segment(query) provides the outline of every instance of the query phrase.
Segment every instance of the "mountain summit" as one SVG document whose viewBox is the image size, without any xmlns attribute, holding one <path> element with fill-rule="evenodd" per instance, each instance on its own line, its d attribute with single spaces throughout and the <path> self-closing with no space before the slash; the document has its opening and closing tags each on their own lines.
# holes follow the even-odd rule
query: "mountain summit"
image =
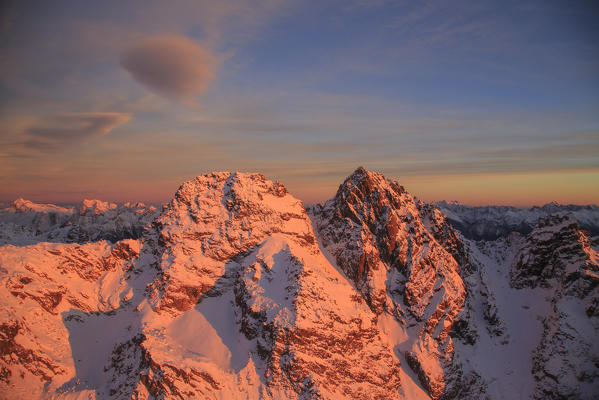
<svg viewBox="0 0 599 400">
<path fill-rule="evenodd" d="M 398 323 L 396 329 L 401 330 L 407 338 L 392 344 L 417 373 L 421 381 L 433 398 L 439 398 L 447 389 L 448 382 L 447 371 L 452 367 L 453 353 L 453 341 L 449 334 L 458 314 L 464 305 L 465 297 L 465 286 L 459 274 L 460 267 L 454 258 L 435 238 L 425 225 L 416 201 L 401 185 L 378 174 L 360 167 L 341 185 L 334 198 L 314 210 L 314 220 L 324 247 L 350 279 L 376 315 Z"/>
<path fill-rule="evenodd" d="M 49 398 L 146 399 L 179 398 L 311 399 L 431 399 L 592 398 L 599 384 L 599 350 L 592 340 L 598 333 L 597 295 L 599 258 L 587 236 L 575 224 L 561 217 L 543 219 L 526 238 L 517 234 L 491 242 L 468 240 L 455 231 L 444 214 L 434 206 L 417 201 L 396 182 L 360 167 L 344 181 L 331 201 L 307 209 L 281 185 L 259 174 L 219 172 L 205 174 L 183 184 L 159 214 L 142 204 L 118 206 L 94 200 L 69 210 L 45 231 L 19 236 L 35 243 L 27 246 L 0 245 L 0 398 Z M 12 238 L 22 222 L 31 223 L 57 210 L 46 204 L 39 210 L 30 205 L 18 211 L 0 212 L 0 222 Z M 117 236 L 124 216 L 134 216 L 136 223 L 147 222 L 136 236 L 106 241 L 105 231 Z M 81 233 L 79 243 L 61 243 L 76 226 Z M 556 374 L 563 377 L 557 384 L 551 380 Z"/>
</svg>

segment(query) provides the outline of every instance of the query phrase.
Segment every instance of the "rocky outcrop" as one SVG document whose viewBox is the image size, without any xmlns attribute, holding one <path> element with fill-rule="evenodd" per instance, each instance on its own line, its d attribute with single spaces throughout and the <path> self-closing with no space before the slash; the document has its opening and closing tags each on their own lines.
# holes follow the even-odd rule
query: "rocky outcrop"
<svg viewBox="0 0 599 400">
<path fill-rule="evenodd" d="M 588 238 L 579 228 L 577 223 L 566 216 L 553 215 L 540 220 L 534 230 L 527 236 L 525 246 L 520 252 L 511 270 L 511 284 L 517 288 L 540 286 L 546 288 L 559 286 L 564 290 L 564 294 L 584 298 L 599 284 L 599 268 L 597 252 L 592 249 Z"/>
<path fill-rule="evenodd" d="M 382 175 L 358 168 L 340 187 L 333 199 L 313 209 L 316 226 L 324 246 L 344 272 L 353 282 L 375 314 L 390 313 L 401 325 L 413 328 L 416 336 L 411 347 L 403 349 L 410 365 L 433 398 L 440 398 L 446 390 L 447 377 L 445 372 L 452 363 L 453 343 L 449 334 L 458 314 L 463 308 L 466 294 L 464 284 L 460 276 L 460 267 L 451 252 L 459 256 L 463 250 L 452 230 L 441 225 L 440 217 L 426 211 L 427 218 L 422 218 L 418 205 L 410 194 L 398 183 L 385 179 Z M 434 234 L 426 228 L 425 220 L 433 230 Z M 440 244 L 437 237 L 447 248 Z"/>
<path fill-rule="evenodd" d="M 267 241 L 242 261 L 240 275 L 235 286 L 235 298 L 242 312 L 242 331 L 249 340 L 256 339 L 257 354 L 265 363 L 265 376 L 268 386 L 283 391 L 289 388 L 303 398 L 396 398 L 400 395 L 399 364 L 391 350 L 384 346 L 375 318 L 363 301 L 357 301 L 353 288 L 327 261 L 314 244 L 311 249 L 286 240 L 282 237 L 275 237 Z"/>
<path fill-rule="evenodd" d="M 580 313 L 573 312 L 572 307 L 580 308 L 580 303 L 565 298 L 554 302 L 554 308 L 552 313 L 543 319 L 543 331 L 541 340 L 533 355 L 532 371 L 535 381 L 534 399 L 550 399 L 554 400 L 569 399 L 595 399 L 599 388 L 599 345 L 595 342 L 597 321 L 585 321 L 584 316 Z"/>
<path fill-rule="evenodd" d="M 524 245 L 517 256 L 511 270 L 511 282 L 514 287 L 543 288 L 551 293 L 549 312 L 543 316 L 543 330 L 540 342 L 533 355 L 533 373 L 536 383 L 534 398 L 538 399 L 593 398 L 599 389 L 599 346 L 594 339 L 599 327 L 599 321 L 594 305 L 598 303 L 599 288 L 599 254 L 592 249 L 588 237 L 578 228 L 578 223 L 565 216 L 554 215 L 540 220 L 536 227 L 527 237 Z"/>
</svg>

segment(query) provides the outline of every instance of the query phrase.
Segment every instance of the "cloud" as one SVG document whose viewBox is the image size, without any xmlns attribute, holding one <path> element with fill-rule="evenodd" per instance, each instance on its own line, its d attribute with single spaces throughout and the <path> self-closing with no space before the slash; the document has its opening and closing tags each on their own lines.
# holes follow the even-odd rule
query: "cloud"
<svg viewBox="0 0 599 400">
<path fill-rule="evenodd" d="M 77 114 L 64 114 L 43 118 L 24 130 L 25 141 L 22 143 L 25 147 L 43 151 L 53 149 L 71 144 L 80 143 L 93 137 L 103 135 L 108 133 L 118 126 L 123 124 L 130 120 L 131 115 L 124 113 L 79 113 Z"/>
<path fill-rule="evenodd" d="M 121 66 L 125 69 L 140 83 L 160 94 L 185 104 L 193 104 L 196 96 L 203 94 L 214 78 L 217 59 L 212 53 L 200 44 L 188 38 L 181 36 L 170 35 L 154 37 L 146 40 L 125 50 L 121 56 Z"/>
</svg>

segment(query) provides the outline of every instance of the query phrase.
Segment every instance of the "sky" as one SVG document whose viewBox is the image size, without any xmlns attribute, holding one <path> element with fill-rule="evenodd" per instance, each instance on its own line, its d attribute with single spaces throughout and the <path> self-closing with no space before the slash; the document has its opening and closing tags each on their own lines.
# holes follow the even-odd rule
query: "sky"
<svg viewBox="0 0 599 400">
<path fill-rule="evenodd" d="M 59 0 L 55 1 L 2 1 L 0 8 L 0 202 L 22 197 L 35 201 L 66 203 L 89 198 L 157 203 L 168 201 L 182 182 L 209 171 L 255 171 L 284 184 L 292 194 L 310 205 L 331 198 L 344 179 L 360 165 L 398 181 L 411 193 L 424 201 L 455 200 L 467 204 L 541 205 L 552 201 L 580 204 L 599 203 L 599 23 L 599 6 L 593 1 L 395 1 L 376 0 L 284 1 L 109 0 L 100 2 Z"/>
</svg>

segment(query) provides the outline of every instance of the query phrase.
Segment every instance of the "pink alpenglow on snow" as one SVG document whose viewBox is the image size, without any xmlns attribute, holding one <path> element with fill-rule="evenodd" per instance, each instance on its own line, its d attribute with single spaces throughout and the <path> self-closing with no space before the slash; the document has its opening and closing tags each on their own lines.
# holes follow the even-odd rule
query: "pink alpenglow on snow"
<svg viewBox="0 0 599 400">
<path fill-rule="evenodd" d="M 507 233 L 494 240 L 480 241 L 465 238 L 436 206 L 417 200 L 398 183 L 360 167 L 344 181 L 331 201 L 307 208 L 282 185 L 256 173 L 213 172 L 183 183 L 161 212 L 142 203 L 115 204 L 92 199 L 69 208 L 18 200 L 0 212 L 0 233 L 5 244 L 0 247 L 0 392 L 11 398 L 103 398 L 390 399 L 432 399 L 593 398 L 599 386 L 597 337 L 599 312 L 599 260 L 595 239 L 589 238 L 569 216 L 557 215 L 541 219 L 529 234 Z"/>
</svg>

